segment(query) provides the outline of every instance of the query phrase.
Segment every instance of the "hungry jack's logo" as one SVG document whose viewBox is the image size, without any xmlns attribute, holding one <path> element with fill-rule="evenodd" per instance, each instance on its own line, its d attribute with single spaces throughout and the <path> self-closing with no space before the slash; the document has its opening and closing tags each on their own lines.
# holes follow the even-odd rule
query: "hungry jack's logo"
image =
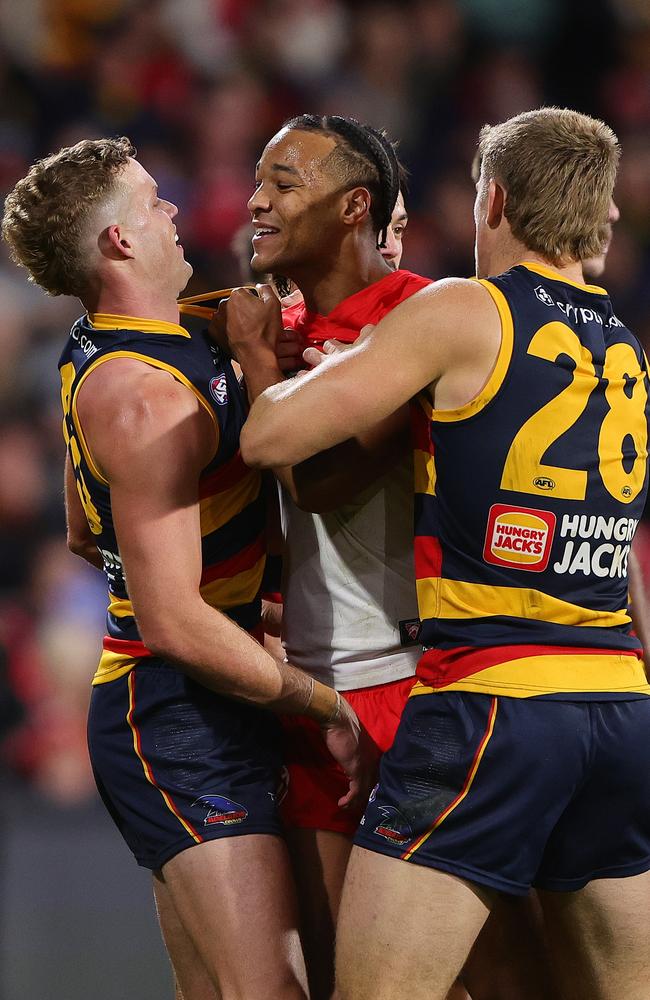
<svg viewBox="0 0 650 1000">
<path fill-rule="evenodd" d="M 496 565 L 525 571 L 541 572 L 547 567 L 556 524 L 556 517 L 552 512 L 511 506 L 496 503 L 490 509 L 484 545 L 483 557 L 486 562 Z"/>
</svg>

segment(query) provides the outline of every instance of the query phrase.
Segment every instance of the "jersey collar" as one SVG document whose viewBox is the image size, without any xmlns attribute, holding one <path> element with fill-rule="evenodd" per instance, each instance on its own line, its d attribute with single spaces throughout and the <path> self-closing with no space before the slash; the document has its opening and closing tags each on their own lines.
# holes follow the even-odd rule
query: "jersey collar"
<svg viewBox="0 0 650 1000">
<path fill-rule="evenodd" d="M 88 313 L 88 320 L 95 329 L 104 330 L 125 329 L 160 334 L 170 334 L 189 338 L 190 334 L 180 325 L 160 320 L 147 319 L 125 315 L 101 313 Z"/>
<path fill-rule="evenodd" d="M 521 266 L 542 276 L 556 281 L 568 284 L 581 290 L 602 295 L 608 295 L 607 291 L 599 286 L 576 282 L 563 276 L 557 272 L 536 262 L 522 261 Z"/>
</svg>

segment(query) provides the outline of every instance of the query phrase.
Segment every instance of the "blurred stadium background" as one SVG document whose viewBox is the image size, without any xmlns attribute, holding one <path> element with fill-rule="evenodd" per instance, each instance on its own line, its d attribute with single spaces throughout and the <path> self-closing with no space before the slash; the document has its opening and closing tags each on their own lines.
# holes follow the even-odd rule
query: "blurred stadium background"
<svg viewBox="0 0 650 1000">
<path fill-rule="evenodd" d="M 472 273 L 472 190 L 469 171 L 479 126 L 543 104 L 567 105 L 605 118 L 618 132 L 624 152 L 616 196 L 621 213 L 604 278 L 621 317 L 650 346 L 650 0 L 422 0 L 366 3 L 341 0 L 0 0 L 0 190 L 3 196 L 34 159 L 88 135 L 126 134 L 137 144 L 141 160 L 180 209 L 177 224 L 187 256 L 195 267 L 192 291 L 224 286 L 241 280 L 232 240 L 248 217 L 245 208 L 259 151 L 286 117 L 305 111 L 349 114 L 389 130 L 411 172 L 404 266 L 430 276 Z M 0 260 L 0 732 L 0 1000 L 156 1000 L 171 995 L 170 978 L 150 903 L 149 877 L 136 868 L 96 800 L 85 749 L 85 711 L 102 629 L 105 590 L 100 575 L 66 552 L 62 508 L 63 445 L 60 430 L 56 361 L 68 328 L 80 310 L 76 301 L 46 298 L 11 265 L 2 246 Z"/>
</svg>

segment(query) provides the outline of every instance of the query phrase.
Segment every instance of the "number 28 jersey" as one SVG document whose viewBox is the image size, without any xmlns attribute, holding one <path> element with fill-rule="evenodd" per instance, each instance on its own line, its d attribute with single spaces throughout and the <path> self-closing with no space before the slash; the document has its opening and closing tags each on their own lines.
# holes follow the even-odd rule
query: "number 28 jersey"
<svg viewBox="0 0 650 1000">
<path fill-rule="evenodd" d="M 627 559 L 647 492 L 648 384 L 647 362 L 638 341 L 615 316 L 605 290 L 565 280 L 549 268 L 527 263 L 481 283 L 491 295 L 502 319 L 502 342 L 494 370 L 480 394 L 458 410 L 435 411 L 428 389 L 412 402 L 415 460 L 415 563 L 424 652 L 418 666 L 419 681 L 413 694 L 442 690 L 465 690 L 509 696 L 606 699 L 646 697 L 650 692 L 628 609 Z"/>
</svg>

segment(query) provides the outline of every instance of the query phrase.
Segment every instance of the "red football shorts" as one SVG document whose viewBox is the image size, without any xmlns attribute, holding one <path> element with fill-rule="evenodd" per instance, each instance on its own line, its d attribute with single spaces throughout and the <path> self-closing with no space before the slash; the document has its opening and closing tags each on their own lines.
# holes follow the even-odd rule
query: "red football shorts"
<svg viewBox="0 0 650 1000">
<path fill-rule="evenodd" d="M 319 726 L 314 720 L 301 716 L 282 716 L 284 762 L 288 772 L 288 789 L 280 807 L 281 816 L 287 826 L 335 831 L 352 836 L 356 830 L 363 812 L 339 808 L 338 801 L 348 790 L 348 781 L 343 771 L 330 755 L 325 745 Z M 341 693 L 349 702 L 380 751 L 385 752 L 392 744 L 403 709 L 416 677 L 408 677 L 397 681 Z"/>
</svg>

